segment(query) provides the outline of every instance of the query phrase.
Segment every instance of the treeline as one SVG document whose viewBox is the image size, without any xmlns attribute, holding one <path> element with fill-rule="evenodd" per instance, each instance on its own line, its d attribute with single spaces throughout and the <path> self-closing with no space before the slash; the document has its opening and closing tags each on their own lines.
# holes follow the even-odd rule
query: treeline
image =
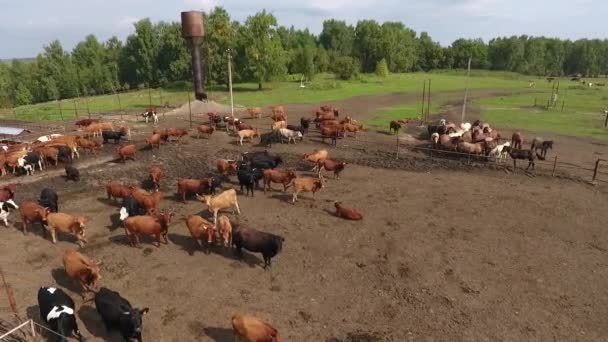
<svg viewBox="0 0 608 342">
<path fill-rule="evenodd" d="M 205 62 L 204 77 L 206 84 L 227 84 L 227 50 L 233 55 L 233 77 L 235 82 L 250 81 L 258 83 L 261 89 L 265 81 L 284 78 L 287 74 L 301 74 L 311 80 L 317 72 L 334 72 L 339 78 L 348 79 L 360 72 L 395 73 L 437 69 L 465 68 L 470 57 L 473 68 L 512 71 L 526 74 L 558 76 L 576 74 L 595 76 L 608 74 L 608 40 L 580 40 L 576 41 L 524 36 L 493 39 L 487 44 L 480 39 L 458 39 L 448 47 L 442 47 L 425 32 L 419 34 L 399 22 L 379 23 L 373 20 L 361 20 L 354 26 L 338 20 L 324 21 L 322 32 L 317 36 L 307 31 L 279 26 L 275 17 L 266 11 L 258 12 L 242 23 L 232 20 L 224 8 L 218 7 L 204 17 L 206 36 L 201 50 Z M 31 62 L 13 60 L 10 64 L 0 63 L 0 108 L 87 95 L 104 94 L 147 86 L 162 86 L 177 81 L 190 81 L 191 74 L 189 49 L 181 35 L 181 23 L 152 22 L 147 18 L 134 24 L 136 31 L 123 42 L 115 37 L 101 43 L 94 35 L 87 36 L 70 52 L 65 50 L 59 41 L 53 41 Z"/>
</svg>

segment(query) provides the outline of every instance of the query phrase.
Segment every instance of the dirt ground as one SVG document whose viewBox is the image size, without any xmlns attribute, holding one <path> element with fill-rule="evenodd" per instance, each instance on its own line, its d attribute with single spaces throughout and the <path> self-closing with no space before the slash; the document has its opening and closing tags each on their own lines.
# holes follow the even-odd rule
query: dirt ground
<svg viewBox="0 0 608 342">
<path fill-rule="evenodd" d="M 333 157 L 350 163 L 339 181 L 330 177 L 314 201 L 305 193 L 294 207 L 276 185 L 272 193 L 255 192 L 255 198 L 240 196 L 241 216 L 226 213 L 233 221 L 285 237 L 284 249 L 273 261 L 272 271 L 263 271 L 261 255 L 249 254 L 241 262 L 233 257 L 231 251 L 217 246 L 208 256 L 195 247 L 182 218 L 197 213 L 207 216 L 206 206 L 192 199 L 185 205 L 175 200 L 176 178 L 206 176 L 217 158 L 236 158 L 240 152 L 260 149 L 250 145 L 238 147 L 234 138 L 221 131 L 208 139 L 184 138 L 184 145 L 166 144 L 158 151 L 146 150 L 141 142 L 153 127 L 139 123 L 134 126 L 134 139 L 142 149 L 134 162 L 118 163 L 111 160 L 114 146 L 107 145 L 99 157 L 86 156 L 79 160 L 83 181 L 66 183 L 59 169 L 34 179 L 21 177 L 16 202 L 37 199 L 42 187 L 53 187 L 60 195 L 60 211 L 85 215 L 89 219 L 87 232 L 90 242 L 81 252 L 102 262 L 102 285 L 121 292 L 134 306 L 151 308 L 144 320 L 144 341 L 233 341 L 229 318 L 235 313 L 253 313 L 277 326 L 284 341 L 358 342 L 405 341 L 604 341 L 608 335 L 608 238 L 607 189 L 568 179 L 507 173 L 499 169 L 447 163 L 408 153 L 396 161 L 389 147 L 397 138 L 371 129 L 360 137 L 344 139 L 338 148 L 327 147 Z M 0 263 L 12 288 L 21 316 L 37 318 L 36 291 L 41 286 L 55 284 L 68 290 L 76 302 L 80 326 L 88 341 L 119 341 L 114 334 L 108 337 L 91 301 L 83 304 L 74 284 L 62 270 L 61 254 L 65 248 L 78 248 L 70 237 L 62 237 L 56 246 L 42 236 L 39 226 L 22 235 L 18 214 L 13 214 L 0 242 Z M 158 248 L 145 238 L 140 249 L 129 246 L 117 217 L 117 206 L 106 199 L 104 184 L 110 179 L 135 184 L 144 181 L 152 164 L 161 166 L 168 172 L 161 185 L 165 198 L 160 207 L 177 211 L 169 230 L 169 244 Z M 293 145 L 274 145 L 270 152 L 283 156 L 288 167 L 295 167 L 305 176 L 310 168 L 297 157 L 321 146 L 314 131 L 304 142 Z M 338 102 L 337 106 L 361 119 L 389 101 L 381 97 Z M 364 213 L 362 222 L 347 222 L 331 215 L 336 199 Z M 311 111 L 313 106 L 289 106 L 290 122 Z M 188 126 L 183 120 L 167 117 L 162 126 Z M 579 154 L 593 147 L 604 154 L 604 147 L 581 141 Z M 566 152 L 558 152 L 577 155 L 572 143 Z M 228 187 L 239 188 L 234 177 Z M 269 118 L 259 122 L 269 126 Z"/>
</svg>

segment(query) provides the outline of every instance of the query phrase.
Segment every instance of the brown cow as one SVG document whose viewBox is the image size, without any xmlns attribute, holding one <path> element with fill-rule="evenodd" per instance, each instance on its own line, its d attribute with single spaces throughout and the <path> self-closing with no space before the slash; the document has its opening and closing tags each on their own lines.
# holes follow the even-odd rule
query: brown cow
<svg viewBox="0 0 608 342">
<path fill-rule="evenodd" d="M 231 222 L 230 221 L 225 215 L 220 215 L 218 219 L 218 227 L 219 225 L 218 232 L 220 237 L 225 247 L 230 247 L 232 244 L 232 231 L 233 231 Z"/>
<path fill-rule="evenodd" d="M 237 166 L 236 161 L 232 160 L 220 159 L 216 162 L 217 169 L 220 174 L 221 174 L 225 177 L 232 174 L 235 174 L 237 170 Z"/>
<path fill-rule="evenodd" d="M 24 201 L 19 206 L 19 211 L 21 216 L 23 233 L 27 234 L 27 224 L 33 224 L 37 222 L 46 222 L 47 215 L 50 213 L 50 209 L 42 207 L 38 203 L 30 201 Z"/>
<path fill-rule="evenodd" d="M 83 292 L 81 295 L 84 298 L 87 292 L 94 290 L 97 286 L 97 282 L 101 279 L 99 265 L 102 263 L 95 262 L 77 251 L 70 249 L 66 249 L 63 256 L 63 262 L 64 268 L 69 277 L 77 280 Z"/>
<path fill-rule="evenodd" d="M 161 135 L 159 134 L 153 134 L 153 135 L 145 140 L 146 144 L 150 145 L 150 148 L 153 148 L 155 144 L 159 150 L 160 149 L 161 141 Z"/>
<path fill-rule="evenodd" d="M 241 315 L 237 314 L 232 317 L 232 326 L 236 341 L 237 337 L 245 342 L 279 342 L 279 335 L 277 329 L 268 323 L 258 319 L 255 317 L 247 315 Z"/>
<path fill-rule="evenodd" d="M 157 166 L 151 166 L 149 174 L 150 180 L 153 184 L 157 192 L 160 188 L 160 180 L 163 175 L 163 172 L 161 168 Z"/>
<path fill-rule="evenodd" d="M 516 132 L 512 134 L 511 147 L 514 149 L 522 149 L 522 147 L 524 140 L 523 136 L 520 132 Z"/>
<path fill-rule="evenodd" d="M 199 131 L 198 138 L 202 138 L 203 133 L 204 134 L 207 135 L 208 138 L 212 135 L 215 130 L 215 128 L 211 126 L 207 125 L 201 125 L 197 127 L 198 133 Z"/>
<path fill-rule="evenodd" d="M 126 228 L 126 232 L 132 246 L 139 247 L 139 235 L 155 235 L 157 242 L 157 247 L 160 247 L 161 241 L 161 236 L 162 236 L 165 244 L 168 244 L 167 235 L 171 219 L 174 214 L 171 212 L 165 213 L 161 212 L 160 215 L 132 216 L 128 217 L 124 222 Z"/>
<path fill-rule="evenodd" d="M 124 164 L 127 158 L 128 159 L 135 160 L 134 156 L 136 155 L 137 149 L 136 145 L 132 144 L 116 148 L 116 152 L 119 156 Z"/>
<path fill-rule="evenodd" d="M 141 207 L 145 209 L 148 214 L 151 215 L 155 214 L 158 206 L 163 197 L 163 192 L 155 192 L 151 194 L 144 190 L 140 188 L 136 187 L 131 187 L 132 192 L 132 196 L 138 203 Z"/>
<path fill-rule="evenodd" d="M 113 199 L 116 200 L 116 198 L 123 198 L 131 196 L 132 190 L 130 186 L 124 185 L 118 182 L 114 181 L 110 182 L 106 185 L 107 196 L 109 200 Z"/>
<path fill-rule="evenodd" d="M 343 205 L 339 202 L 335 202 L 336 213 L 336 216 L 349 220 L 362 220 L 362 214 L 355 209 L 350 208 L 342 206 Z"/>
<path fill-rule="evenodd" d="M 187 217 L 186 222 L 187 227 L 192 237 L 197 245 L 202 248 L 202 242 L 199 240 L 206 237 L 207 241 L 207 247 L 205 251 L 207 254 L 210 253 L 209 247 L 213 242 L 215 235 L 215 230 L 213 224 L 205 219 L 198 215 L 191 215 Z"/>
<path fill-rule="evenodd" d="M 58 158 L 59 152 L 58 148 L 42 146 L 35 149 L 34 151 L 41 155 L 45 160 L 49 160 L 53 161 L 55 166 L 59 165 L 58 164 Z"/>
<path fill-rule="evenodd" d="M 180 143 L 182 137 L 188 135 L 188 130 L 183 128 L 169 128 L 167 132 L 169 136 L 169 137 L 173 137 L 176 138 L 176 142 L 179 143 Z"/>
<path fill-rule="evenodd" d="M 321 178 L 321 171 L 325 170 L 328 171 L 333 171 L 334 173 L 334 177 L 335 179 L 339 179 L 340 174 L 344 169 L 347 164 L 344 162 L 339 162 L 329 159 L 322 159 L 324 160 L 319 160 L 317 163 L 318 173 L 318 177 Z"/>
<path fill-rule="evenodd" d="M 240 216 L 240 210 L 237 197 L 236 190 L 232 189 L 229 189 L 216 196 L 207 195 L 201 196 L 197 196 L 197 198 L 208 206 L 208 211 L 214 213 L 214 225 L 217 225 L 217 216 L 219 211 L 226 208 L 232 207 L 232 211 L 234 215 L 234 207 Z"/>
<path fill-rule="evenodd" d="M 169 137 L 169 133 L 167 128 L 157 128 L 153 130 L 153 134 L 159 134 L 164 142 L 168 142 L 167 141 Z"/>
<path fill-rule="evenodd" d="M 242 130 L 247 129 L 252 130 L 255 128 L 252 125 L 246 124 L 242 122 L 239 122 L 238 127 L 237 125 L 237 130 Z"/>
<path fill-rule="evenodd" d="M 314 164 L 314 169 L 312 170 L 316 170 L 317 166 L 319 160 L 322 160 L 328 158 L 328 151 L 323 149 L 324 150 L 314 150 L 313 153 L 309 154 L 304 154 L 302 160 L 305 160 Z"/>
<path fill-rule="evenodd" d="M 296 178 L 296 173 L 292 170 L 267 169 L 263 171 L 264 181 L 264 194 L 267 190 L 271 190 L 271 182 L 283 184 L 284 188 L 284 192 L 286 192 L 288 184 L 294 179 Z"/>
<path fill-rule="evenodd" d="M 239 142 L 242 147 L 243 143 L 243 141 L 246 137 L 247 138 L 251 141 L 253 141 L 253 138 L 259 136 L 259 131 L 256 129 L 252 130 L 244 130 L 238 131 L 239 141 Z"/>
<path fill-rule="evenodd" d="M 84 150 L 88 150 L 94 154 L 96 154 L 96 150 L 98 150 L 102 145 L 98 142 L 94 140 L 91 140 L 82 138 L 78 140 L 78 146 L 82 148 Z"/>
<path fill-rule="evenodd" d="M 76 236 L 78 243 L 81 247 L 87 242 L 85 236 L 85 225 L 86 221 L 83 216 L 74 216 L 63 213 L 49 213 L 47 216 L 47 225 L 46 229 L 51 233 L 53 243 L 57 242 L 56 235 L 57 237 L 57 232 L 64 233 L 70 233 Z"/>
<path fill-rule="evenodd" d="M 83 119 L 76 122 L 75 123 L 76 126 L 81 127 L 85 127 L 90 125 L 94 123 L 98 123 L 100 121 L 96 119 Z"/>
<path fill-rule="evenodd" d="M 319 190 L 323 188 L 323 179 L 316 178 L 310 177 L 296 177 L 293 181 L 289 186 L 293 186 L 294 190 L 293 191 L 292 202 L 294 205 L 297 200 L 298 194 L 301 192 L 312 192 L 314 201 L 315 197 L 315 193 Z"/>
<path fill-rule="evenodd" d="M 343 125 L 345 132 L 353 133 L 353 137 L 356 138 L 357 132 L 361 130 L 362 130 L 361 125 L 357 125 L 352 123 L 344 123 Z"/>
<path fill-rule="evenodd" d="M 247 110 L 250 115 L 251 118 L 254 119 L 258 118 L 257 119 L 261 118 L 262 113 L 262 109 L 259 107 L 254 107 L 252 108 L 248 108 Z"/>
<path fill-rule="evenodd" d="M 345 129 L 344 131 L 344 126 L 340 125 L 339 126 L 331 127 L 330 128 L 322 127 L 320 130 L 321 134 L 322 142 L 325 143 L 325 139 L 327 138 L 331 139 L 332 143 L 333 146 L 337 145 L 337 138 L 342 137 L 344 137 Z"/>
<path fill-rule="evenodd" d="M 177 184 L 178 193 L 181 197 L 183 202 L 185 203 L 187 195 L 191 193 L 197 194 L 197 195 L 201 194 L 212 187 L 213 181 L 213 177 L 201 179 L 185 179 L 179 178 Z"/>
</svg>

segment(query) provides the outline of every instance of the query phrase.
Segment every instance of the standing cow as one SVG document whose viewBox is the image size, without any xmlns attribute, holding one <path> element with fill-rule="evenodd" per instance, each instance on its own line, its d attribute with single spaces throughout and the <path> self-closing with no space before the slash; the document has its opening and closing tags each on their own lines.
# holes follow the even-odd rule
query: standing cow
<svg viewBox="0 0 608 342">
<path fill-rule="evenodd" d="M 142 342 L 142 318 L 149 310 L 147 307 L 143 309 L 133 308 L 127 299 L 123 298 L 118 292 L 103 287 L 95 294 L 95 306 L 103 321 L 107 330 L 115 330 L 119 331 L 125 340 L 129 342 L 136 341 Z"/>
<path fill-rule="evenodd" d="M 76 308 L 74 302 L 63 290 L 53 287 L 41 287 L 38 292 L 38 304 L 40 312 L 40 318 L 50 327 L 52 331 L 62 336 L 70 337 L 74 335 L 81 341 L 82 337 L 77 325 L 75 314 Z M 66 339 L 55 336 L 50 340 L 55 341 L 68 341 Z"/>
</svg>

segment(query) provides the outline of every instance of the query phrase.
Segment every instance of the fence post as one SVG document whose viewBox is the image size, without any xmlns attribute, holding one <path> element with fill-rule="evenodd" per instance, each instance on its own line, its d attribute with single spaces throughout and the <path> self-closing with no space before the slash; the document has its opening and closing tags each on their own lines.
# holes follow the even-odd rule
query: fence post
<svg viewBox="0 0 608 342">
<path fill-rule="evenodd" d="M 396 147 L 397 145 L 396 154 L 396 158 L 398 161 L 399 157 L 399 153 L 400 145 L 399 137 L 397 134 L 397 142 Z"/>
<path fill-rule="evenodd" d="M 427 122 L 427 119 L 425 115 L 425 107 L 426 89 L 426 80 L 424 80 L 423 92 L 422 101 L 422 110 L 421 115 L 425 122 Z"/>
<path fill-rule="evenodd" d="M 553 168 L 552 173 L 553 178 L 555 175 L 556 168 L 557 162 L 558 157 L 556 156 L 555 156 Z"/>
<path fill-rule="evenodd" d="M 36 337 L 36 334 L 34 322 L 31 318 L 30 320 L 30 327 L 31 329 L 32 337 Z"/>
<path fill-rule="evenodd" d="M 59 100 L 58 103 L 60 115 L 62 121 L 64 120 L 63 117 L 62 109 L 61 100 Z"/>
<path fill-rule="evenodd" d="M 608 127 L 608 112 L 606 112 L 606 116 L 605 120 L 604 127 Z"/>
<path fill-rule="evenodd" d="M 149 107 L 152 108 L 152 101 L 151 88 L 149 84 L 148 86 L 150 87 L 148 88 L 149 94 Z"/>
<path fill-rule="evenodd" d="M 429 79 L 428 82 L 428 87 L 427 104 L 427 121 L 430 115 L 430 111 L 431 97 L 431 79 Z"/>
<path fill-rule="evenodd" d="M 192 128 L 192 118 L 191 101 L 190 94 L 188 91 L 188 100 L 189 114 L 190 128 Z"/>
<path fill-rule="evenodd" d="M 74 106 L 74 110 L 75 116 L 78 120 L 78 114 L 77 109 L 76 98 L 74 98 L 73 100 Z"/>
<path fill-rule="evenodd" d="M 15 107 L 13 107 L 12 110 L 13 110 L 14 118 L 17 119 L 17 112 Z"/>
<path fill-rule="evenodd" d="M 592 183 L 594 183 L 596 179 L 598 170 L 600 163 L 601 159 L 598 158 L 595 165 L 592 181 Z"/>
<path fill-rule="evenodd" d="M 89 103 L 88 95 L 85 95 L 85 101 L 87 109 L 88 118 L 90 119 L 91 117 L 91 115 Z"/>
</svg>

